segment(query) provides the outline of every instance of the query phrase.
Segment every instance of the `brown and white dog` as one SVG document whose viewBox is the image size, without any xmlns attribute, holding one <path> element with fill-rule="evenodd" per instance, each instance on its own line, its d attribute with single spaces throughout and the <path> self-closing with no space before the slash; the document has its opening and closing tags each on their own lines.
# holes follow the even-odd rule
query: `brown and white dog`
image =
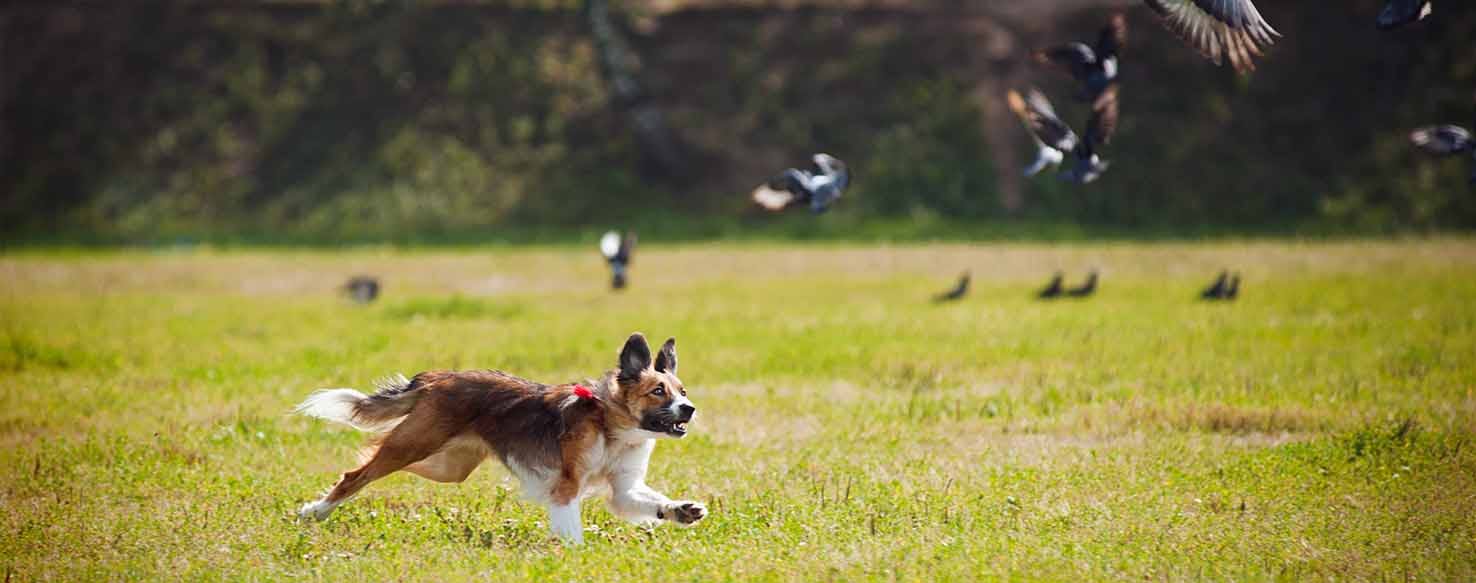
<svg viewBox="0 0 1476 583">
<path fill-rule="evenodd" d="M 648 487 L 644 481 L 656 437 L 683 437 L 695 411 L 678 376 L 674 339 L 668 339 L 653 359 L 646 338 L 638 332 L 629 337 L 620 353 L 619 364 L 590 389 L 577 384 L 544 385 L 497 371 L 431 371 L 383 383 L 370 397 L 349 388 L 317 391 L 295 409 L 298 413 L 347 424 L 379 435 L 365 463 L 344 475 L 322 499 L 304 505 L 299 511 L 301 518 L 323 519 L 370 482 L 402 469 L 439 482 L 462 482 L 486 458 L 495 454 L 520 481 L 526 497 L 548 506 L 551 530 L 567 541 L 581 543 L 580 500 L 609 488 L 611 511 L 630 521 L 644 523 L 667 521 L 690 526 L 706 516 L 706 508 L 698 502 L 672 500 Z"/>
</svg>

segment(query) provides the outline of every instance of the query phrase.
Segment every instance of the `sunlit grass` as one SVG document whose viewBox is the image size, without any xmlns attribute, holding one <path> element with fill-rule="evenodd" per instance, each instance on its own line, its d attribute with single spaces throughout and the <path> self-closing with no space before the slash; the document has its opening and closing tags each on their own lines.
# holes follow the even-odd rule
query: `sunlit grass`
<svg viewBox="0 0 1476 583">
<path fill-rule="evenodd" d="M 1463 239 L 1403 243 L 867 247 L 771 245 L 648 247 L 636 258 L 631 290 L 612 295 L 594 250 L 108 253 L 0 258 L 0 564 L 17 579 L 528 579 L 547 580 L 882 579 L 1403 578 L 1469 580 L 1476 575 L 1476 372 L 1476 245 Z M 694 529 L 642 529 L 618 522 L 599 503 L 585 506 L 588 546 L 570 550 L 548 539 L 541 509 L 520 500 L 504 472 L 490 463 L 460 486 L 397 475 L 375 484 L 323 525 L 296 525 L 291 509 L 317 494 L 353 462 L 360 434 L 285 413 L 315 387 L 368 385 L 377 376 L 435 368 L 495 367 L 545 381 L 582 380 L 612 365 L 620 341 L 631 331 L 678 338 L 684 379 L 701 411 L 690 437 L 658 446 L 650 482 L 670 495 L 707 501 L 712 517 Z M 1029 293 L 1057 268 L 1078 280 L 1090 266 L 1104 272 L 1100 294 L 1087 301 L 1035 302 Z M 1243 271 L 1246 293 L 1234 304 L 1198 303 L 1196 290 L 1225 266 Z M 335 295 L 335 287 L 358 272 L 383 277 L 385 297 L 364 308 Z M 974 271 L 975 289 L 963 302 L 938 306 L 927 301 L 965 268 Z"/>
</svg>

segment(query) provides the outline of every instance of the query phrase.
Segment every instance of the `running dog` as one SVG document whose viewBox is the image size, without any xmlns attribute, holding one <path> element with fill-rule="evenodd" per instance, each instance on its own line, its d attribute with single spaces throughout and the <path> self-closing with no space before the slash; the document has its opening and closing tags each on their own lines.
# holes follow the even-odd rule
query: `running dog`
<svg viewBox="0 0 1476 583">
<path fill-rule="evenodd" d="M 334 509 L 371 482 L 401 469 L 438 482 L 463 482 L 483 460 L 494 454 L 519 480 L 527 498 L 547 506 L 552 532 L 570 543 L 581 543 L 580 499 L 610 489 L 609 507 L 616 515 L 636 523 L 672 522 L 689 526 L 706 517 L 705 505 L 691 501 L 674 501 L 648 487 L 644 481 L 656 438 L 684 436 L 696 410 L 678 376 L 674 338 L 666 341 L 653 359 L 645 336 L 636 332 L 624 343 L 618 365 L 590 388 L 579 384 L 545 385 L 497 371 L 432 371 L 382 382 L 377 393 L 367 396 L 351 388 L 316 391 L 295 409 L 298 413 L 349 425 L 377 435 L 363 465 L 346 473 L 322 499 L 302 505 L 298 515 L 305 519 L 325 520 Z"/>
</svg>

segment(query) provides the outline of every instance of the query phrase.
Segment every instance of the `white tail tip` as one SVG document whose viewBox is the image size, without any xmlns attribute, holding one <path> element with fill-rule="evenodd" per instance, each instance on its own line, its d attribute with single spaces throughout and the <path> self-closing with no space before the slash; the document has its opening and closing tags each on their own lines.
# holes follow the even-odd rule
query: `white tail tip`
<svg viewBox="0 0 1476 583">
<path fill-rule="evenodd" d="M 374 429 L 354 422 L 354 407 L 361 401 L 368 398 L 362 393 L 352 389 L 345 388 L 320 390 L 313 393 L 305 400 L 294 408 L 294 413 L 343 424 L 367 431 Z"/>
</svg>

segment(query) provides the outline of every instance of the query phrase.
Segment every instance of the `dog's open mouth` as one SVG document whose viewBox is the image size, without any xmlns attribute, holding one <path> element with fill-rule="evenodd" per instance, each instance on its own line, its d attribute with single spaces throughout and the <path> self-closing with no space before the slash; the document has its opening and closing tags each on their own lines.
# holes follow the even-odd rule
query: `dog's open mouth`
<svg viewBox="0 0 1476 583">
<path fill-rule="evenodd" d="M 648 418 L 642 423 L 642 427 L 647 430 L 658 433 L 662 433 L 678 438 L 684 436 L 687 432 L 690 419 L 682 420 L 668 417 L 666 418 Z"/>
</svg>

